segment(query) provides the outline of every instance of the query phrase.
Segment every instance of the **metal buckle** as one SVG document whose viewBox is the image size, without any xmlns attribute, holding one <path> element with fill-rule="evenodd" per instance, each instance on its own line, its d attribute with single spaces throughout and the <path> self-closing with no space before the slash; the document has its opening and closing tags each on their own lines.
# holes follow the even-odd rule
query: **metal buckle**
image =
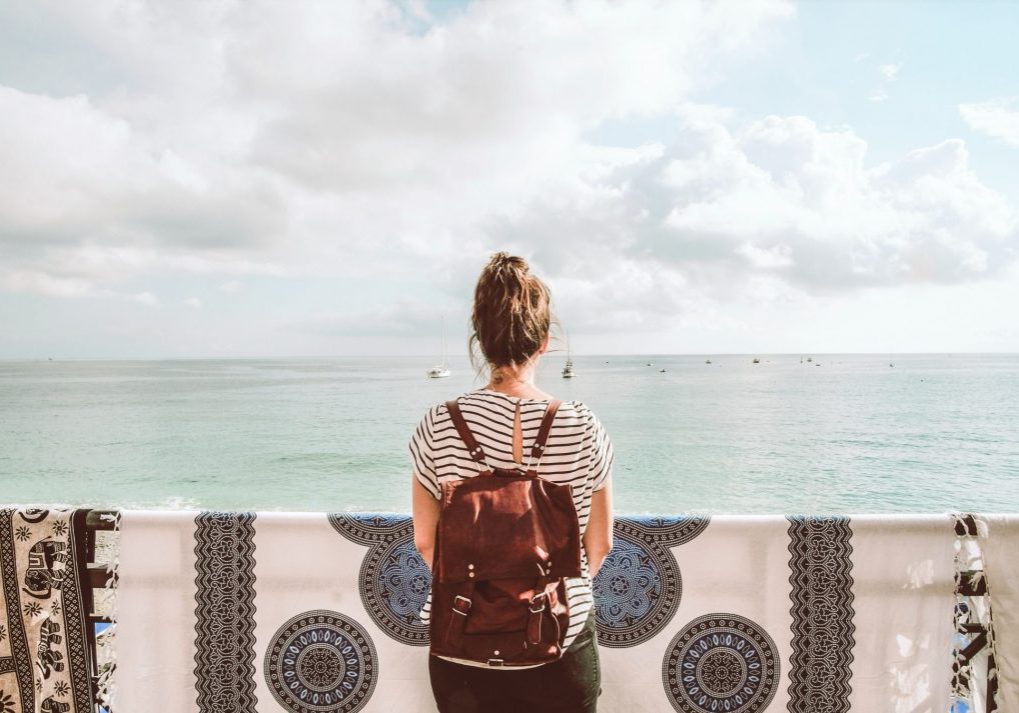
<svg viewBox="0 0 1019 713">
<path fill-rule="evenodd" d="M 468 598 L 461 595 L 456 595 L 454 599 L 453 607 L 452 608 L 454 613 L 456 613 L 466 617 L 468 612 L 472 606 L 472 600 Z M 463 600 L 467 604 L 466 609 L 462 611 L 458 608 L 458 604 L 459 600 Z"/>
<path fill-rule="evenodd" d="M 531 613 L 539 613 L 545 610 L 547 605 L 544 600 L 539 609 L 534 608 L 535 601 L 539 599 L 547 599 L 548 595 L 548 591 L 543 591 L 535 595 L 529 600 L 529 609 Z"/>
</svg>

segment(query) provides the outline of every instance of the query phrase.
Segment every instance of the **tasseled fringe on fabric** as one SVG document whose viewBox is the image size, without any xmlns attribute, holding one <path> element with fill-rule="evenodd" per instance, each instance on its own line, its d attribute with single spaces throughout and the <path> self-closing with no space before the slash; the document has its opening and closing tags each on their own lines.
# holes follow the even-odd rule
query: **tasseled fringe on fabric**
<svg viewBox="0 0 1019 713">
<path fill-rule="evenodd" d="M 964 702 L 971 713 L 995 713 L 1001 711 L 995 662 L 995 642 L 989 583 L 985 575 L 985 566 L 980 540 L 988 536 L 987 522 L 975 514 L 953 512 L 955 532 L 955 605 L 954 618 L 957 637 L 953 649 L 952 704 L 950 713 L 962 710 L 960 703 Z"/>
<path fill-rule="evenodd" d="M 116 711 L 114 696 L 114 681 L 116 666 L 116 649 L 114 643 L 118 618 L 117 603 L 117 589 L 119 564 L 121 515 L 120 509 L 111 514 L 101 514 L 103 520 L 112 521 L 114 525 L 111 535 L 112 545 L 110 559 L 106 566 L 108 576 L 105 587 L 110 590 L 109 613 L 111 624 L 101 634 L 101 640 L 97 642 L 99 672 L 97 694 L 97 699 L 103 710 Z"/>
</svg>

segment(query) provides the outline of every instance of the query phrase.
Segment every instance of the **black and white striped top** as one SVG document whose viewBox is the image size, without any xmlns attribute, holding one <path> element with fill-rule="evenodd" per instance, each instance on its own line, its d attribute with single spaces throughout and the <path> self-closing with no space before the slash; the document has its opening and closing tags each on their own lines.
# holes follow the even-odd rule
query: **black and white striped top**
<svg viewBox="0 0 1019 713">
<path fill-rule="evenodd" d="M 582 537 L 586 530 L 593 492 L 604 488 L 611 475 L 613 456 L 612 444 L 600 421 L 586 405 L 578 401 L 564 401 L 555 416 L 538 469 L 539 476 L 553 482 L 571 484 Z M 478 389 L 458 397 L 457 401 L 470 430 L 483 448 L 489 466 L 504 468 L 525 467 L 548 401 L 516 397 L 488 389 Z M 454 479 L 476 476 L 482 466 L 471 458 L 454 425 L 446 406 L 442 403 L 432 407 L 424 416 L 410 439 L 409 446 L 415 477 L 438 500 L 441 496 L 441 483 Z M 583 626 L 593 605 L 592 592 L 586 553 L 581 547 L 583 577 L 567 580 L 567 593 L 571 617 L 564 644 L 568 647 Z M 519 402 L 524 462 L 516 463 L 513 458 L 512 442 L 516 404 Z M 428 622 L 431 600 L 430 594 L 421 615 Z"/>
</svg>

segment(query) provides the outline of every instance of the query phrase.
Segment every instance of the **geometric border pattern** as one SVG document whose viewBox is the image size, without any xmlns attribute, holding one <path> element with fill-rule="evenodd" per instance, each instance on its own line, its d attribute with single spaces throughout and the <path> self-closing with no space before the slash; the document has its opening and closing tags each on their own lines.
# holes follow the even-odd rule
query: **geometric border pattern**
<svg viewBox="0 0 1019 713">
<path fill-rule="evenodd" d="M 21 695 L 21 711 L 32 711 L 35 707 L 34 684 L 34 672 L 30 662 L 34 659 L 28 652 L 28 640 L 22 621 L 18 584 L 13 521 L 17 508 L 3 508 L 0 513 L 0 562 L 7 606 L 8 633 L 12 651 L 12 656 Z"/>
<path fill-rule="evenodd" d="M 198 710 L 202 712 L 256 713 L 254 652 L 255 643 L 254 598 L 254 512 L 201 511 L 195 517 L 196 593 L 195 672 Z"/>
<path fill-rule="evenodd" d="M 788 520 L 791 612 L 793 637 L 790 659 L 788 710 L 792 713 L 845 713 L 849 710 L 850 682 L 855 629 L 854 625 L 851 530 L 849 517 L 789 515 Z"/>
<path fill-rule="evenodd" d="M 78 710 L 92 710 L 92 653 L 86 638 L 87 628 L 95 625 L 88 619 L 93 607 L 93 591 L 88 581 L 86 548 L 87 536 L 86 518 L 88 509 L 76 508 L 71 514 L 70 521 L 69 546 L 72 551 L 72 561 L 76 575 L 67 581 L 62 591 L 62 604 L 64 611 L 66 642 L 71 663 L 70 670 Z"/>
</svg>

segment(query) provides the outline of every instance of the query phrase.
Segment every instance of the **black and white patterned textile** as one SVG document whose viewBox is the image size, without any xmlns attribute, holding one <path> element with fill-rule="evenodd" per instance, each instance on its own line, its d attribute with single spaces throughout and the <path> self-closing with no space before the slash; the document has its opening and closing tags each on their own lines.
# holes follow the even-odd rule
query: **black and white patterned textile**
<svg viewBox="0 0 1019 713">
<path fill-rule="evenodd" d="M 352 541 L 369 547 L 360 568 L 359 591 L 365 609 L 380 628 L 397 641 L 411 645 L 429 645 L 428 630 L 420 615 L 431 587 L 431 573 L 414 544 L 411 517 L 368 513 L 360 514 L 329 514 L 329 522 L 337 532 Z"/>
<path fill-rule="evenodd" d="M 95 665 L 86 637 L 92 605 L 91 591 L 87 584 L 85 549 L 85 510 L 1 508 L 0 513 L 0 713 L 85 713 L 93 710 L 91 678 Z"/>
<path fill-rule="evenodd" d="M 601 711 L 841 713 L 847 711 L 948 711 L 951 695 L 954 591 L 953 520 L 947 515 L 618 517 L 615 524 L 615 547 L 594 582 L 602 673 Z M 414 547 L 411 521 L 406 514 L 344 513 L 218 513 L 122 511 L 121 519 L 114 703 L 118 710 L 217 711 L 435 711 L 427 673 L 428 631 L 417 615 L 430 587 L 430 575 Z"/>
<path fill-rule="evenodd" d="M 372 549 L 339 534 L 332 524 L 336 517 L 323 513 L 155 511 L 121 511 L 118 560 L 116 657 L 118 664 L 112 686 L 111 705 L 115 711 L 156 710 L 208 713 L 305 713 L 408 710 L 427 710 L 432 703 L 424 657 L 428 649 L 397 640 L 387 625 L 393 623 L 366 608 L 359 585 Z M 368 590 L 385 602 L 391 589 L 379 587 Z M 392 583 L 394 574 L 379 566 L 378 580 Z M 376 543 L 384 554 L 394 540 L 384 537 Z M 395 554 L 392 560 L 405 566 L 406 560 Z"/>
</svg>

